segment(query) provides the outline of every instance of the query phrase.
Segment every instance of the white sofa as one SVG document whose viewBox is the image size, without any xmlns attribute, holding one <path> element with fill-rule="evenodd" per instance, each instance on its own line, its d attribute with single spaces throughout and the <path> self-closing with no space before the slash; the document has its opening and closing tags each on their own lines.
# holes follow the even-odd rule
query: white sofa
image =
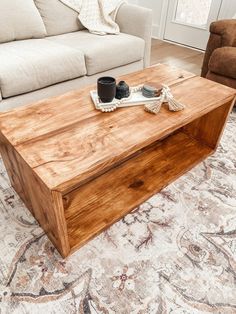
<svg viewBox="0 0 236 314">
<path fill-rule="evenodd" d="M 0 0 L 0 111 L 4 111 L 14 107 L 33 102 L 93 83 L 99 76 L 108 75 L 118 76 L 149 66 L 151 38 L 152 11 L 134 5 L 123 4 L 119 9 L 116 20 L 120 27 L 121 33 L 117 35 L 111 35 L 101 36 L 92 34 L 85 30 L 79 21 L 77 13 L 63 4 L 58 0 Z"/>
</svg>

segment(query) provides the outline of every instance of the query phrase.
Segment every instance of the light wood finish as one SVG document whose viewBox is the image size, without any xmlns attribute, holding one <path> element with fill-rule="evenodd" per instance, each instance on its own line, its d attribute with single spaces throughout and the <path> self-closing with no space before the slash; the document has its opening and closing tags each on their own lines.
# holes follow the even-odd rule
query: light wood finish
<svg viewBox="0 0 236 314">
<path fill-rule="evenodd" d="M 89 95 L 90 89 L 95 87 L 89 87 L 2 114 L 0 118 L 0 129 L 1 151 L 12 185 L 44 229 L 61 254 L 66 256 L 136 207 L 146 199 L 187 171 L 214 151 L 217 145 L 235 96 L 235 91 L 229 88 L 196 76 L 188 72 L 171 67 L 161 65 L 122 77 L 131 85 L 137 85 L 150 80 L 170 85 L 176 98 L 187 106 L 182 112 L 169 112 L 165 106 L 158 115 L 152 115 L 144 111 L 142 106 L 122 109 L 105 114 L 95 110 Z"/>
<path fill-rule="evenodd" d="M 228 116 L 230 112 L 229 107 L 230 109 L 232 104 L 230 100 L 229 103 L 219 107 L 212 112 L 212 111 L 205 115 L 195 120 L 191 123 L 187 125 L 183 128 L 184 132 L 215 150 L 219 143 L 226 121 L 227 123 Z"/>
<path fill-rule="evenodd" d="M 28 208 L 44 229 L 51 240 L 61 253 L 64 256 L 68 255 L 70 249 L 68 241 L 68 237 L 67 226 L 64 215 L 64 209 L 61 194 L 56 191 L 51 191 L 30 167 L 24 159 L 20 155 L 15 147 L 9 143 L 5 137 L 1 135 L 0 140 L 2 157 L 5 165 L 12 185 L 23 201 Z"/>
<path fill-rule="evenodd" d="M 51 190 L 57 190 L 61 192 L 75 188 L 93 175 L 106 170 L 112 165 L 119 162 L 138 150 L 146 146 L 159 137 L 160 126 L 156 122 L 156 117 L 144 112 L 143 107 L 119 110 L 112 114 L 105 114 L 95 110 L 88 91 L 95 87 L 91 86 L 80 91 L 73 92 L 26 107 L 22 107 L 11 112 L 1 115 L 1 131 L 17 149 L 17 150 L 35 172 Z M 132 75 L 124 76 L 125 80 L 131 85 L 136 85 L 149 80 L 156 80 L 171 85 L 182 82 L 195 75 L 184 71 L 160 65 L 159 67 L 150 68 Z M 164 120 L 169 113 L 164 109 L 161 114 Z M 176 117 L 168 116 L 174 122 Z M 169 123 L 168 128 L 174 127 Z"/>
<path fill-rule="evenodd" d="M 210 148 L 191 138 L 184 133 L 180 131 L 159 142 L 155 145 L 117 167 L 113 169 L 78 189 L 64 196 L 65 216 L 68 223 L 68 229 L 70 246 L 74 249 L 80 246 L 118 220 L 129 212 L 130 208 L 134 208 L 151 196 L 163 188 L 202 160 L 212 152 Z M 93 215 L 96 208 L 96 219 Z M 90 233 L 87 232 L 88 229 L 93 231 Z M 77 242 L 80 238 L 80 243 Z"/>
<path fill-rule="evenodd" d="M 197 75 L 200 75 L 204 56 L 203 52 L 193 49 L 181 46 L 168 42 L 156 39 L 152 39 L 151 60 L 151 64 L 154 65 L 158 63 L 168 64 L 169 65 L 178 67 L 191 72 Z"/>
</svg>

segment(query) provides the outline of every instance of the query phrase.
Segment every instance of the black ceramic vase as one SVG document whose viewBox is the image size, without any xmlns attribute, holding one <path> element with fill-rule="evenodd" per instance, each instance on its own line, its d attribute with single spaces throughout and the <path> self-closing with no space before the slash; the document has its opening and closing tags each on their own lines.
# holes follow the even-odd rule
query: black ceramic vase
<svg viewBox="0 0 236 314">
<path fill-rule="evenodd" d="M 116 99 L 120 99 L 129 97 L 130 95 L 130 91 L 129 87 L 125 81 L 120 81 L 116 88 Z"/>
</svg>

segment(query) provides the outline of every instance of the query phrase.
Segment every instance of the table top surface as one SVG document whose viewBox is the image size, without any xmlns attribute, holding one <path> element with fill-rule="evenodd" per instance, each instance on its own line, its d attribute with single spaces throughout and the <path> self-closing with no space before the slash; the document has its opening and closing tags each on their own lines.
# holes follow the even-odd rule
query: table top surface
<svg viewBox="0 0 236 314">
<path fill-rule="evenodd" d="M 155 115 L 145 112 L 143 106 L 117 109 L 114 113 L 105 113 L 95 110 L 89 92 L 95 86 L 90 86 L 82 89 L 73 91 L 63 95 L 38 102 L 34 104 L 15 109 L 0 115 L 0 125 L 1 137 L 8 141 L 34 171 L 50 189 L 64 192 L 85 182 L 97 174 L 102 173 L 120 163 L 136 152 L 175 131 L 188 123 L 227 102 L 235 98 L 235 90 L 197 76 L 191 73 L 165 65 L 159 65 L 121 77 L 131 86 L 139 85 L 148 81 L 153 81 L 169 85 L 175 98 L 186 106 L 185 110 L 178 112 L 171 112 L 163 106 L 159 114 Z"/>
</svg>

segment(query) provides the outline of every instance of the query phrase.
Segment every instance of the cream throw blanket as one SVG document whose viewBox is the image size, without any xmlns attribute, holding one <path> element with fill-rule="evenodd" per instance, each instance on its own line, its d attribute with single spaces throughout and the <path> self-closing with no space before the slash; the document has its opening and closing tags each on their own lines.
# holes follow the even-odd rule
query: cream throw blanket
<svg viewBox="0 0 236 314">
<path fill-rule="evenodd" d="M 74 10 L 79 13 L 79 19 L 85 28 L 88 28 L 89 32 L 101 35 L 110 34 L 119 34 L 120 30 L 118 25 L 115 21 L 116 15 L 119 8 L 125 1 L 121 0 L 59 0 L 63 3 Z"/>
</svg>

